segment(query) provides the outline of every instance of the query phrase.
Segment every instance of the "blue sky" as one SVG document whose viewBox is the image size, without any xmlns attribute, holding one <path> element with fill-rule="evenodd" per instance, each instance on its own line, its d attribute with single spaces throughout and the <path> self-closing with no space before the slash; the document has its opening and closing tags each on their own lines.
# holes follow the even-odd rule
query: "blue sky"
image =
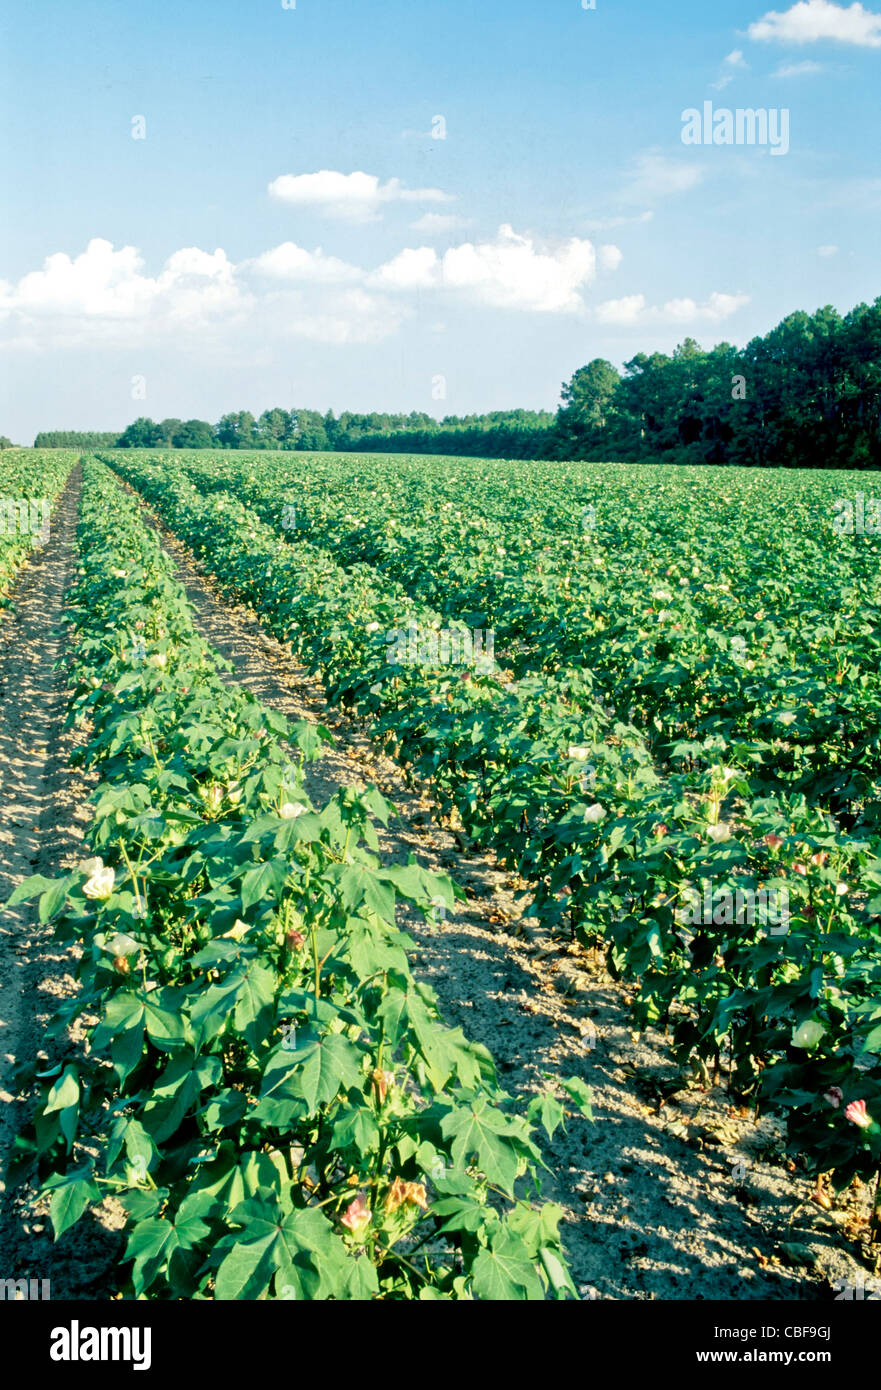
<svg viewBox="0 0 881 1390">
<path fill-rule="evenodd" d="M 39 5 L 8 7 L 0 24 L 0 169 L 8 196 L 0 233 L 0 432 L 27 443 L 39 428 L 121 428 L 137 415 L 216 418 L 227 409 L 303 405 L 324 409 L 420 409 L 439 414 L 522 406 L 554 408 L 562 381 L 594 355 L 622 363 L 638 351 L 669 350 L 681 340 L 746 342 L 793 310 L 831 303 L 843 310 L 879 294 L 881 10 L 823 0 L 718 3 L 599 0 L 591 11 L 575 0 L 305 0 L 285 9 L 279 0 L 154 0 L 148 7 L 125 0 L 42 0 Z M 767 144 L 684 146 L 682 112 L 722 107 L 789 111 L 789 152 L 775 155 Z"/>
</svg>

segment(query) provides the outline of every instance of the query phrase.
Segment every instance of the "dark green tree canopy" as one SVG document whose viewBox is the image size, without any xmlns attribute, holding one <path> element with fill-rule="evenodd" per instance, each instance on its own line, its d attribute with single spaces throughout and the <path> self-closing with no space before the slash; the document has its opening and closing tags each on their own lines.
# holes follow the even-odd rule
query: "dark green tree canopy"
<svg viewBox="0 0 881 1390">
<path fill-rule="evenodd" d="M 619 369 L 603 357 L 591 360 L 563 384 L 558 413 L 518 409 L 436 419 L 424 412 L 364 414 L 278 407 L 264 410 L 258 420 L 248 410 L 225 414 L 215 426 L 199 421 L 136 419 L 121 436 L 59 432 L 38 435 L 35 447 L 202 448 L 362 451 L 476 455 L 491 458 L 572 458 L 844 468 L 881 467 L 881 298 L 842 315 L 832 306 L 789 314 L 778 326 L 739 349 L 724 341 L 707 351 L 689 336 L 671 354 L 638 352 Z"/>
</svg>

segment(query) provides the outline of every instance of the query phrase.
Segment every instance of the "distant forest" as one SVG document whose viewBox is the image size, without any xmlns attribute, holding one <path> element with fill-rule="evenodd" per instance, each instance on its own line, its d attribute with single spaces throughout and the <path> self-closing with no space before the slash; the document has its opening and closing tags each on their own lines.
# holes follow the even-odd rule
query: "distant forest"
<svg viewBox="0 0 881 1390">
<path fill-rule="evenodd" d="M 399 452 L 503 457 L 841 468 L 881 467 L 881 297 L 842 316 L 832 307 L 790 314 L 779 326 L 740 349 L 724 342 L 707 352 L 689 337 L 670 355 L 640 353 L 624 364 L 623 373 L 603 358 L 591 361 L 564 384 L 557 413 L 515 410 L 437 420 L 426 414 L 360 414 L 274 408 L 256 418 L 246 410 L 228 414 L 217 422 L 138 419 L 121 434 L 41 433 L 34 447 L 256 449 Z"/>
</svg>

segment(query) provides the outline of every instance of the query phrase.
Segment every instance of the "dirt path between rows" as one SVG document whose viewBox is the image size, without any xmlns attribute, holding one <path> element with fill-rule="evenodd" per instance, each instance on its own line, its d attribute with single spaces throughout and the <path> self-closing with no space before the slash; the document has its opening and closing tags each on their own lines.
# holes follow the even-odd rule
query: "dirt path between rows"
<svg viewBox="0 0 881 1390">
<path fill-rule="evenodd" d="M 82 856 L 82 839 L 91 817 L 87 805 L 90 781 L 70 766 L 70 757 L 83 735 L 63 728 L 69 694 L 63 672 L 56 668 L 64 648 L 64 596 L 73 575 L 80 469 L 72 474 L 52 516 L 50 538 L 18 577 L 11 609 L 0 615 L 0 905 L 23 879 L 38 872 L 55 878 Z M 55 1062 L 67 1045 L 47 1041 L 45 1028 L 60 999 L 74 992 L 75 954 L 54 942 L 51 928 L 39 925 L 36 905 L 27 904 L 0 914 L 0 1283 L 8 1279 L 49 1279 L 51 1299 L 100 1295 L 120 1241 L 96 1217 L 88 1216 L 54 1245 L 44 1206 L 38 1212 L 28 1209 L 29 1188 L 10 1190 L 6 1173 L 13 1142 L 27 1115 L 27 1107 L 16 1094 L 13 1075 L 17 1067 L 38 1057 Z"/>
<path fill-rule="evenodd" d="M 881 1298 L 881 1283 L 873 1284 L 858 1242 L 868 1210 L 869 1193 L 847 1193 L 830 1213 L 809 1202 L 813 1184 L 782 1167 L 779 1134 L 769 1121 L 758 1124 L 730 1106 L 722 1088 L 684 1088 L 663 1037 L 650 1031 L 637 1040 L 630 1031 L 627 991 L 590 963 L 582 949 L 555 941 L 518 918 L 512 882 L 487 854 L 462 852 L 453 835 L 430 821 L 430 804 L 407 786 L 398 766 L 374 749 L 352 719 L 329 710 L 322 689 L 264 629 L 254 611 L 228 602 L 181 543 L 143 505 L 145 516 L 159 531 L 192 603 L 200 632 L 235 668 L 234 678 L 262 701 L 291 718 L 325 724 L 334 733 L 335 747 L 308 771 L 307 791 L 319 805 L 343 785 L 377 785 L 396 806 L 399 817 L 380 838 L 384 863 L 404 862 L 412 852 L 426 868 L 449 871 L 467 891 L 468 901 L 437 926 L 405 913 L 401 922 L 417 941 L 414 968 L 438 993 L 444 1016 L 493 1052 L 504 1086 L 525 1103 L 547 1077 L 579 1075 L 593 1090 L 595 1124 L 575 1118 L 543 1148 L 551 1172 L 543 1182 L 543 1195 L 563 1206 L 565 1241 L 576 1284 L 587 1299 L 830 1300 L 838 1280 Z"/>
</svg>

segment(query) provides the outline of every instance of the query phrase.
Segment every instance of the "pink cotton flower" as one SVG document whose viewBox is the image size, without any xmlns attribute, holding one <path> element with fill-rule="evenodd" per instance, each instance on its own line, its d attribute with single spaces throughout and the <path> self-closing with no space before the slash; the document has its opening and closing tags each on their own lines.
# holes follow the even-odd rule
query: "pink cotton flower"
<svg viewBox="0 0 881 1390">
<path fill-rule="evenodd" d="M 839 1108 L 843 1097 L 843 1091 L 838 1087 L 833 1087 L 824 1094 L 824 1099 L 834 1108 Z"/>
<path fill-rule="evenodd" d="M 861 1100 L 850 1103 L 845 1111 L 845 1116 L 847 1120 L 862 1129 L 868 1129 L 873 1123 L 872 1118 L 868 1114 L 865 1100 Z"/>
<path fill-rule="evenodd" d="M 371 1215 L 364 1196 L 360 1194 L 350 1205 L 341 1219 L 341 1223 L 355 1236 L 359 1237 L 363 1235 L 370 1223 Z"/>
</svg>

